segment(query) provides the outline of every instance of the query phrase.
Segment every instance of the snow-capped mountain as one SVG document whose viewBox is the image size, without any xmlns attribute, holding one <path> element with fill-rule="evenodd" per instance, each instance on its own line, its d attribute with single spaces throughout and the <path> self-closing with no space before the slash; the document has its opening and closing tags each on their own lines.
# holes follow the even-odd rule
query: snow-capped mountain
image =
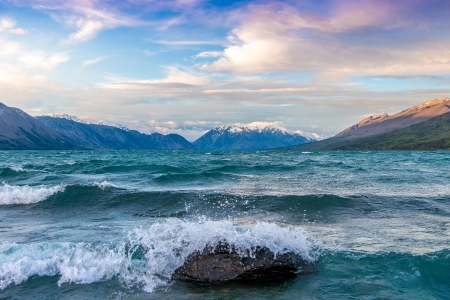
<svg viewBox="0 0 450 300">
<path fill-rule="evenodd" d="M 52 116 L 50 117 L 70 120 L 78 123 L 87 124 L 101 125 L 113 127 L 121 129 L 127 131 L 132 130 L 127 127 L 120 124 L 109 121 L 101 120 L 97 122 L 95 122 L 87 123 L 75 116 L 73 116 L 65 113 L 63 114 L 53 114 L 49 116 Z"/>
<path fill-rule="evenodd" d="M 126 131 L 130 131 L 131 129 L 123 125 L 116 123 L 108 121 L 107 121 L 102 120 L 95 123 L 91 123 L 91 124 L 100 125 L 108 126 L 118 128 Z"/>
<path fill-rule="evenodd" d="M 65 114 L 52 114 L 51 117 L 56 118 L 66 119 L 69 120 L 79 123 L 86 124 L 85 122 L 78 118 L 79 117 L 69 115 L 64 113 Z"/>
<path fill-rule="evenodd" d="M 245 150 L 258 149 L 266 149 L 291 146 L 316 141 L 312 138 L 306 137 L 298 132 L 292 131 L 282 127 L 278 123 L 258 122 L 254 122 L 247 124 L 240 124 L 224 125 L 213 128 L 193 143 L 197 149 L 204 150 L 216 150 L 239 149 Z"/>
</svg>

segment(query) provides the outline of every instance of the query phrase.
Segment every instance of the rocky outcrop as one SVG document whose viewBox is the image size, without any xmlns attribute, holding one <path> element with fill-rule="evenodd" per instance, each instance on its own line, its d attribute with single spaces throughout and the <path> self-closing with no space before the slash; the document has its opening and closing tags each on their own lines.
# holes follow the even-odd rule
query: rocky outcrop
<svg viewBox="0 0 450 300">
<path fill-rule="evenodd" d="M 203 282 L 219 282 L 240 280 L 244 281 L 273 280 L 288 279 L 296 276 L 299 268 L 307 266 L 309 264 L 298 255 L 291 253 L 274 255 L 274 253 L 267 248 L 263 247 L 256 247 L 251 253 L 247 250 L 242 253 L 233 247 L 226 243 L 222 243 L 214 247 L 208 246 L 202 251 L 195 252 L 190 255 L 182 266 L 175 270 L 173 275 L 173 279 L 186 281 Z"/>
</svg>

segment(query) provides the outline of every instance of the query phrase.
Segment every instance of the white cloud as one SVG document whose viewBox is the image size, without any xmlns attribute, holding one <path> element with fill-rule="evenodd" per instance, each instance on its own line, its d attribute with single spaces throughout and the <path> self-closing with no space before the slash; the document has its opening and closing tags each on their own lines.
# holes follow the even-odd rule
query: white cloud
<svg viewBox="0 0 450 300">
<path fill-rule="evenodd" d="M 0 32 L 9 31 L 7 30 L 14 29 L 12 28 L 16 25 L 16 21 L 8 17 L 0 17 Z"/>
<path fill-rule="evenodd" d="M 194 58 L 208 58 L 221 57 L 223 55 L 221 51 L 204 51 L 194 56 Z"/>
<path fill-rule="evenodd" d="M 140 80 L 124 78 L 110 78 L 109 82 L 103 84 L 102 86 L 109 89 L 122 90 L 147 90 L 155 88 L 164 87 L 167 89 L 173 88 L 174 89 L 184 89 L 190 86 L 200 86 L 209 84 L 211 81 L 209 77 L 203 74 L 198 74 L 188 69 L 181 69 L 175 66 L 170 66 L 163 68 L 165 69 L 166 77 L 161 79 L 147 80 Z"/>
<path fill-rule="evenodd" d="M 176 46 L 183 46 L 202 45 L 214 45 L 219 43 L 215 41 L 199 40 L 149 40 L 147 41 L 152 42 L 158 44 Z"/>
<path fill-rule="evenodd" d="M 101 30 L 110 29 L 122 26 L 139 26 L 147 24 L 134 17 L 121 12 L 113 5 L 107 4 L 102 1 L 90 0 L 68 0 L 64 1 L 52 0 L 46 1 L 32 0 L 23 1 L 35 9 L 46 12 L 57 21 L 76 28 L 77 30 L 61 41 L 62 44 L 70 44 L 87 41 L 93 39 Z"/>
<path fill-rule="evenodd" d="M 159 122 L 155 120 L 149 120 L 144 124 L 152 127 L 156 127 L 167 128 L 174 129 L 178 127 L 178 124 L 172 121 L 160 122 Z"/>
<path fill-rule="evenodd" d="M 419 35 L 409 35 L 406 39 L 392 37 L 386 30 L 403 26 L 412 26 L 406 30 L 415 30 L 410 21 L 395 17 L 398 8 L 385 1 L 381 3 L 370 0 L 362 2 L 336 2 L 336 9 L 328 16 L 310 16 L 286 5 L 281 8 L 273 5 L 252 5 L 246 17 L 241 25 L 232 30 L 229 39 L 230 45 L 223 50 L 218 60 L 198 66 L 202 70 L 208 71 L 231 72 L 237 74 L 267 73 L 281 71 L 312 71 L 329 80 L 339 80 L 350 75 L 390 74 L 394 75 L 426 73 L 450 73 L 450 62 L 449 58 L 450 40 L 445 37 L 435 36 L 425 39 Z M 368 27 L 376 27 L 378 35 L 368 36 L 355 33 Z M 362 36 L 367 42 L 361 41 Z"/>
<path fill-rule="evenodd" d="M 96 20 L 98 21 L 88 20 L 79 20 L 77 23 L 78 31 L 70 35 L 69 36 L 65 42 L 68 43 L 76 42 L 81 41 L 86 41 L 91 39 L 100 31 L 105 28 L 105 24 L 103 22 Z"/>
<path fill-rule="evenodd" d="M 70 60 L 70 58 L 67 53 L 61 52 L 49 54 L 43 51 L 36 51 L 34 52 L 26 53 L 18 57 L 18 61 L 19 61 L 25 66 L 29 68 L 39 68 L 45 70 L 50 70 L 62 63 L 66 62 Z"/>
<path fill-rule="evenodd" d="M 8 32 L 14 34 L 23 35 L 27 33 L 28 31 L 21 28 L 14 28 L 16 24 L 16 22 L 14 19 L 7 17 L 0 17 L 0 32 Z"/>
<path fill-rule="evenodd" d="M 83 61 L 82 65 L 85 67 L 90 65 L 95 64 L 107 58 L 106 56 L 101 56 L 103 57 L 97 57 L 93 59 Z"/>
<path fill-rule="evenodd" d="M 0 58 L 3 56 L 16 56 L 21 50 L 21 45 L 18 43 L 3 39 L 0 38 Z"/>
<path fill-rule="evenodd" d="M 21 28 L 15 28 L 17 29 L 12 29 L 8 32 L 19 35 L 24 35 L 28 33 L 28 31 Z"/>
</svg>

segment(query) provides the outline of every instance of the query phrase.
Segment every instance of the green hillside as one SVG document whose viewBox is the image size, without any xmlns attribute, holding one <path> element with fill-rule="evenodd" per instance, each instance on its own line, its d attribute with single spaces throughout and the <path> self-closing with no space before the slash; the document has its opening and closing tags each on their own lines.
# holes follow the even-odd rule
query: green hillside
<svg viewBox="0 0 450 300">
<path fill-rule="evenodd" d="M 308 150 L 423 150 L 446 149 L 450 149 L 450 113 L 446 113 L 423 122 L 413 125 L 409 127 L 378 135 L 360 138 L 350 137 L 334 137 L 321 141 L 289 148 L 289 149 Z"/>
<path fill-rule="evenodd" d="M 447 113 L 408 127 L 383 134 L 359 139 L 335 149 L 346 150 L 422 150 L 445 149 L 450 149 L 450 113 Z"/>
</svg>

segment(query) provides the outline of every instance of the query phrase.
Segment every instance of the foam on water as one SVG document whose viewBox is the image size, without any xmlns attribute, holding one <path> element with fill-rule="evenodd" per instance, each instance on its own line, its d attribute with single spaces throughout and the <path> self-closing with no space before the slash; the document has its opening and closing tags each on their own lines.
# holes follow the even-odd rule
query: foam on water
<svg viewBox="0 0 450 300">
<path fill-rule="evenodd" d="M 48 243 L 26 244 L 25 245 L 4 243 L 0 247 L 0 289 L 3 289 L 12 284 L 19 284 L 25 281 L 31 276 L 51 276 L 60 275 L 59 285 L 66 282 L 81 283 L 90 283 L 108 279 L 120 272 L 122 257 L 116 249 L 110 249 L 106 247 L 94 247 L 91 245 L 83 243 Z"/>
<path fill-rule="evenodd" d="M 14 166 L 12 166 L 9 168 L 16 172 L 23 172 L 25 171 L 22 166 L 18 165 Z"/>
<path fill-rule="evenodd" d="M 58 192 L 62 192 L 66 189 L 64 185 L 50 186 L 51 187 L 45 186 L 11 186 L 5 183 L 0 188 L 0 205 L 26 204 L 30 204 L 35 203 L 42 201 L 46 199 L 52 195 Z"/>
<path fill-rule="evenodd" d="M 96 186 L 102 189 L 103 190 L 107 189 L 108 188 L 117 188 L 119 187 L 107 181 L 103 181 L 101 182 L 95 182 L 94 181 L 93 186 Z"/>
<path fill-rule="evenodd" d="M 226 241 L 236 247 L 244 255 L 244 250 L 254 250 L 256 246 L 267 247 L 276 254 L 291 252 L 297 253 L 307 260 L 312 261 L 316 260 L 318 255 L 317 242 L 305 231 L 299 227 L 288 226 L 284 227 L 274 223 L 262 222 L 256 222 L 251 225 L 236 224 L 231 221 L 208 221 L 190 222 L 177 219 L 166 219 L 147 228 L 137 228 L 129 232 L 122 242 L 115 245 L 82 243 L 54 242 L 27 244 L 4 243 L 0 245 L 0 289 L 4 289 L 10 285 L 22 283 L 32 276 L 61 276 L 57 284 L 70 283 L 85 284 L 108 280 L 116 276 L 126 286 L 133 286 L 141 288 L 147 292 L 152 292 L 159 287 L 165 286 L 170 283 L 170 279 L 174 271 L 183 264 L 185 260 L 191 253 L 202 250 L 208 245 L 214 245 L 221 241 Z"/>
</svg>

